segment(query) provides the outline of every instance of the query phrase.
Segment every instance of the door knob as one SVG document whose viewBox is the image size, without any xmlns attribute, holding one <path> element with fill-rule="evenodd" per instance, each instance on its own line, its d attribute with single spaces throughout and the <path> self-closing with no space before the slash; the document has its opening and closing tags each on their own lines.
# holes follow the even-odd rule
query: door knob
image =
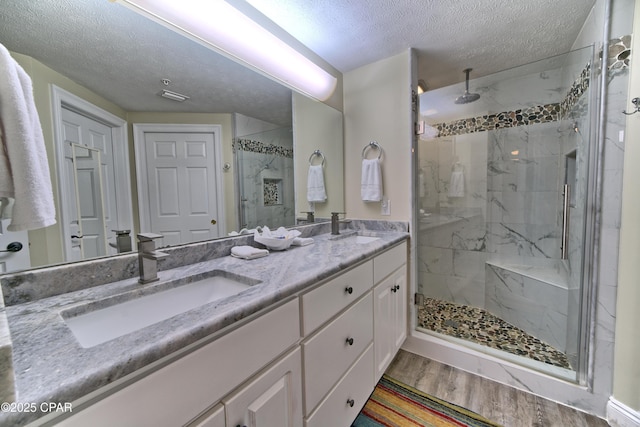
<svg viewBox="0 0 640 427">
<path fill-rule="evenodd" d="M 218 222 L 214 219 L 210 219 L 212 220 L 210 221 L 212 225 L 214 225 Z"/>
<path fill-rule="evenodd" d="M 22 243 L 18 242 L 12 242 L 7 245 L 6 250 L 0 250 L 0 252 L 16 252 L 20 251 L 23 247 Z"/>
<path fill-rule="evenodd" d="M 350 345 L 351 346 L 353 345 L 354 341 L 354 339 L 352 338 L 347 338 L 346 341 L 346 343 Z"/>
</svg>

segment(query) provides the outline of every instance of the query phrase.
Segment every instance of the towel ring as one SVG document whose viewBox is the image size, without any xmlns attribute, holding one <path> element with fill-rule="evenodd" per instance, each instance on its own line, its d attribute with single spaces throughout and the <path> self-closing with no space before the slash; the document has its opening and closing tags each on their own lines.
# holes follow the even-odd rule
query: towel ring
<svg viewBox="0 0 640 427">
<path fill-rule="evenodd" d="M 323 153 L 319 150 L 315 150 L 312 154 L 309 159 L 309 164 L 312 165 L 312 161 L 314 157 L 318 156 L 321 157 L 322 160 L 321 165 L 324 166 L 325 162 L 325 157 Z"/>
<path fill-rule="evenodd" d="M 362 158 L 366 160 L 365 154 L 368 148 L 374 148 L 378 150 L 379 152 L 378 159 L 380 159 L 382 155 L 383 151 L 382 147 L 376 141 L 372 141 L 364 147 L 362 151 Z"/>
</svg>

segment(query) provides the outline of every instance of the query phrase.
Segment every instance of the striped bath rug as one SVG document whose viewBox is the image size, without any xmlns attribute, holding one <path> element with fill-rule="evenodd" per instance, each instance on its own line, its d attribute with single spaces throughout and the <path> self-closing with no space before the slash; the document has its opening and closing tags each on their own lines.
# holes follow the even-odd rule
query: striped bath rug
<svg viewBox="0 0 640 427">
<path fill-rule="evenodd" d="M 479 415 L 460 406 L 441 400 L 384 375 L 377 385 L 373 393 L 351 427 L 400 427 L 409 426 L 446 427 L 452 426 L 461 427 L 500 427 L 499 425 Z"/>
</svg>

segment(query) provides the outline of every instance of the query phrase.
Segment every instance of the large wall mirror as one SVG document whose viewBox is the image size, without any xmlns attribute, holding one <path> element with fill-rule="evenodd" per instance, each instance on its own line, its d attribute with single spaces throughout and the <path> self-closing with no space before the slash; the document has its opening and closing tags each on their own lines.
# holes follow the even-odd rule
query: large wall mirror
<svg viewBox="0 0 640 427">
<path fill-rule="evenodd" d="M 35 101 L 42 124 L 53 178 L 58 224 L 18 235 L 6 231 L 6 219 L 0 238 L 0 250 L 16 239 L 27 242 L 20 256 L 0 252 L 0 273 L 102 256 L 115 256 L 126 249 L 126 231 L 134 251 L 136 232 L 158 231 L 167 236 L 160 244 L 166 246 L 227 236 L 231 232 L 267 224 L 271 227 L 296 225 L 312 209 L 320 220 L 328 218 L 331 211 L 344 211 L 342 114 L 329 106 L 303 96 L 200 45 L 116 3 L 104 0 L 6 1 L 0 8 L 0 41 L 33 79 Z M 327 201 L 309 204 L 305 194 L 310 156 L 317 150 L 324 154 Z M 188 159 L 171 160 L 177 151 L 187 154 Z M 10 256 L 21 259 L 12 265 Z M 180 218 L 171 224 L 170 217 Z"/>
</svg>

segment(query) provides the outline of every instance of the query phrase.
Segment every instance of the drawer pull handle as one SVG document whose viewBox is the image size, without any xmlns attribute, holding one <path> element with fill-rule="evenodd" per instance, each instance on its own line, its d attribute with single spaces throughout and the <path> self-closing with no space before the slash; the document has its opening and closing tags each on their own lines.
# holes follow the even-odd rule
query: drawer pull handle
<svg viewBox="0 0 640 427">
<path fill-rule="evenodd" d="M 353 345 L 354 341 L 354 339 L 352 338 L 348 338 L 346 339 L 346 343 L 347 343 L 351 346 Z"/>
<path fill-rule="evenodd" d="M 350 405 L 348 406 L 353 407 L 355 403 L 356 402 L 352 399 L 348 399 L 347 401 L 347 405 Z"/>
<path fill-rule="evenodd" d="M 400 286 L 398 285 L 394 285 L 396 286 L 392 287 L 391 291 L 395 293 L 400 289 Z"/>
<path fill-rule="evenodd" d="M 353 293 L 353 289 L 352 287 L 347 287 L 345 290 L 348 294 L 352 294 Z"/>
</svg>

